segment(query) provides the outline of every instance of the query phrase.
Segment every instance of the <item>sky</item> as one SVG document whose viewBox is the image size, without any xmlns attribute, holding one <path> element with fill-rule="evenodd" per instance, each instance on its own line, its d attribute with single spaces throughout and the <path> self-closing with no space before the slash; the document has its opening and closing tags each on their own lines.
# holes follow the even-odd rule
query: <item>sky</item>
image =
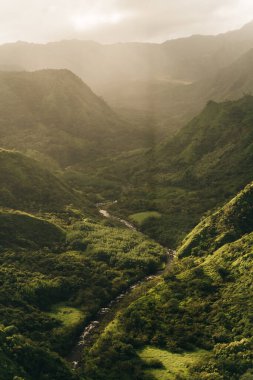
<svg viewBox="0 0 253 380">
<path fill-rule="evenodd" d="M 169 39 L 187 36 L 194 34 L 216 34 L 239 28 L 253 19 L 253 0 L 248 0 L 0 0 L 0 43 L 19 41 L 38 42 L 44 42 L 68 39 L 77 39 L 92 40 L 103 43 L 110 43 L 131 41 L 152 42 L 162 42 Z"/>
</svg>

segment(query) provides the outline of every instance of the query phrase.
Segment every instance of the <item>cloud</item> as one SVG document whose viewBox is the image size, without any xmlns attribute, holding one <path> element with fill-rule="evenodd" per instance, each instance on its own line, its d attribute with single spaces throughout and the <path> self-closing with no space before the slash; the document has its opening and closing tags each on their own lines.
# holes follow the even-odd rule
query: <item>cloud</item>
<svg viewBox="0 0 253 380">
<path fill-rule="evenodd" d="M 122 41 L 142 41 L 161 42 L 170 38 L 186 36 L 193 34 L 215 34 L 240 27 L 251 19 L 253 12 L 253 2 L 248 0 L 123 0 L 10 0 L 0 4 L 0 36 L 2 42 L 21 40 L 40 42 L 71 38 L 90 39 L 107 43 Z"/>
</svg>

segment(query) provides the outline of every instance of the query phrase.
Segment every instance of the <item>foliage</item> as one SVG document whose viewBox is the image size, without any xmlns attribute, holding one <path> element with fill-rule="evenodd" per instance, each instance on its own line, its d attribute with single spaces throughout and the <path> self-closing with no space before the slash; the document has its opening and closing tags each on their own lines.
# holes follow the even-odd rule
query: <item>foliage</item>
<svg viewBox="0 0 253 380">
<path fill-rule="evenodd" d="M 107 156 L 136 145 L 130 132 L 134 133 L 140 142 L 141 138 L 131 125 L 121 121 L 118 117 L 102 99 L 95 95 L 87 85 L 78 77 L 68 70 L 43 70 L 32 72 L 0 72 L 0 143 L 1 147 L 8 149 L 17 149 L 43 162 L 54 170 L 61 168 L 65 168 L 77 165 L 83 168 L 89 163 L 88 167 L 93 166 L 93 162 L 99 161 L 101 156 Z"/>
<path fill-rule="evenodd" d="M 203 111 L 173 137 L 164 143 L 126 159 L 120 157 L 116 163 L 112 162 L 109 171 L 111 177 L 114 172 L 115 178 L 120 179 L 124 185 L 121 195 L 115 208 L 126 215 L 130 215 L 148 210 L 156 211 L 163 215 L 159 220 L 151 219 L 142 224 L 141 230 L 164 245 L 175 247 L 180 243 L 182 239 L 198 222 L 205 213 L 225 203 L 252 180 L 253 176 L 252 134 L 253 108 L 253 97 L 248 95 L 239 100 L 221 103 L 209 102 Z M 124 173 L 125 181 L 120 173 Z"/>
<path fill-rule="evenodd" d="M 63 246 L 65 243 L 65 231 L 54 224 L 47 221 L 22 212 L 16 212 L 8 210 L 2 211 L 0 209 L 0 249 L 9 248 L 21 247 L 35 249 L 47 247 L 56 250 Z"/>
<path fill-rule="evenodd" d="M 62 229 L 48 222 L 23 213 L 5 212 L 4 217 L 15 222 L 17 217 L 21 217 L 21 226 L 17 222 L 15 232 L 18 236 L 15 240 L 15 247 L 11 244 L 14 240 L 12 234 L 8 241 L 6 232 L 2 229 L 5 245 L 1 252 L 0 261 L 0 276 L 1 280 L 0 303 L 0 315 L 1 323 L 5 326 L 15 326 L 15 334 L 22 337 L 22 343 L 20 351 L 21 360 L 13 356 L 13 351 L 8 352 L 8 368 L 15 368 L 5 379 L 12 379 L 13 374 L 18 375 L 25 373 L 24 378 L 52 379 L 65 378 L 71 379 L 71 375 L 65 364 L 58 371 L 58 361 L 60 366 L 61 360 L 55 353 L 66 354 L 70 349 L 82 327 L 101 307 L 106 305 L 121 292 L 139 279 L 158 270 L 165 259 L 165 251 L 157 244 L 148 240 L 139 233 L 116 227 L 108 227 L 96 222 L 85 219 L 84 215 L 75 212 L 69 213 L 69 220 L 64 213 L 58 220 L 66 228 L 67 236 L 66 241 L 58 243 L 57 239 L 65 236 Z M 28 238 L 34 240 L 34 244 L 23 244 Z M 37 237 L 36 222 L 41 233 Z M 31 364 L 27 363 L 28 357 L 32 359 Z M 44 225 L 46 228 L 44 237 L 43 232 Z"/>
<path fill-rule="evenodd" d="M 1 178 L 0 201 L 0 206 L 29 211 L 38 211 L 42 210 L 58 212 L 64 209 L 66 205 L 72 203 L 77 205 L 81 205 L 80 197 L 71 190 L 64 182 L 57 178 L 49 171 L 36 161 L 17 152 L 0 149 L 0 166 Z"/>
<path fill-rule="evenodd" d="M 201 222 L 185 241 L 164 280 L 144 296 L 132 303 L 118 318 L 110 332 L 100 337 L 95 346 L 89 353 L 88 365 L 90 369 L 92 362 L 96 373 L 98 362 L 102 372 L 112 367 L 112 372 L 120 369 L 119 357 L 115 363 L 111 358 L 110 353 L 118 344 L 130 345 L 135 352 L 148 345 L 179 354 L 187 352 L 193 353 L 197 349 L 202 349 L 210 351 L 210 355 L 202 361 L 190 366 L 190 376 L 194 379 L 229 379 L 238 380 L 242 376 L 248 376 L 252 368 L 252 286 L 251 282 L 253 266 L 252 259 L 253 230 L 251 213 L 253 200 L 251 184 L 230 202 L 212 216 Z M 124 352 L 133 367 L 144 369 L 143 363 L 125 350 Z M 232 231 L 229 241 L 222 239 L 225 234 Z M 181 375 L 177 378 L 188 379 L 188 375 Z M 106 352 L 102 351 L 106 343 Z M 108 374 L 110 380 L 110 372 L 103 372 Z M 133 378 L 128 374 L 128 379 Z"/>
</svg>

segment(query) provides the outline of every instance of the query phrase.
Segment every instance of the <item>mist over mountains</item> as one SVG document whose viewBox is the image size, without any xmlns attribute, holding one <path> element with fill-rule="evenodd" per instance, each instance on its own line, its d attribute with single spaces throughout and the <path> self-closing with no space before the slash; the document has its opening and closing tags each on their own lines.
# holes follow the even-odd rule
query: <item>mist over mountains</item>
<svg viewBox="0 0 253 380">
<path fill-rule="evenodd" d="M 250 23 L 238 30 L 215 36 L 196 36 L 168 41 L 161 44 L 135 43 L 127 43 L 104 45 L 95 42 L 78 40 L 54 42 L 43 45 L 20 42 L 0 46 L 0 69 L 5 70 L 26 70 L 31 71 L 45 69 L 68 69 L 80 77 L 99 95 L 125 119 L 129 120 L 129 115 L 134 114 L 136 121 L 145 119 L 145 114 L 155 122 L 157 136 L 166 134 L 168 130 L 173 132 L 182 126 L 200 111 L 208 100 L 219 100 L 236 99 L 252 91 L 252 82 L 242 78 L 251 76 L 249 51 L 252 47 L 253 25 Z"/>
<path fill-rule="evenodd" d="M 20 42 L 2 45 L 0 49 L 0 64 L 5 67 L 9 65 L 19 67 L 24 70 L 37 70 L 47 68 L 66 68 L 78 75 L 91 87 L 98 90 L 101 86 L 111 83 L 128 80 L 133 81 L 137 80 L 148 81 L 156 80 L 167 81 L 174 80 L 192 82 L 213 74 L 233 62 L 252 47 L 253 24 L 249 23 L 239 30 L 215 36 L 195 36 L 167 41 L 161 44 L 141 43 L 125 43 L 105 45 L 90 41 L 68 41 L 54 42 L 43 45 Z"/>
<path fill-rule="evenodd" d="M 19 42 L 0 46 L 0 317 L 0 380 L 170 380 L 249 380 L 253 377 L 252 336 L 252 275 L 253 145 L 253 22 L 238 30 L 215 36 L 197 36 L 167 41 L 161 44 L 131 43 L 104 45 L 90 41 L 70 41 L 52 42 L 44 45 Z"/>
</svg>

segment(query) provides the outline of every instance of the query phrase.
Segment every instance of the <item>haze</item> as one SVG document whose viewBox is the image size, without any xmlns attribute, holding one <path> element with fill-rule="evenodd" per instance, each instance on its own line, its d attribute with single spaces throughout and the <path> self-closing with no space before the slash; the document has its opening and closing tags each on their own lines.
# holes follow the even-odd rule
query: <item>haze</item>
<svg viewBox="0 0 253 380">
<path fill-rule="evenodd" d="M 249 0 L 205 0 L 179 0 L 175 1 L 161 0 L 69 0 L 11 0 L 0 4 L 0 43 L 12 42 L 20 40 L 34 42 L 45 42 L 66 39 L 78 39 L 93 40 L 103 43 L 110 43 L 130 41 L 140 41 L 161 42 L 168 39 L 197 34 L 216 34 L 238 28 L 252 19 L 253 9 L 253 2 Z"/>
</svg>

